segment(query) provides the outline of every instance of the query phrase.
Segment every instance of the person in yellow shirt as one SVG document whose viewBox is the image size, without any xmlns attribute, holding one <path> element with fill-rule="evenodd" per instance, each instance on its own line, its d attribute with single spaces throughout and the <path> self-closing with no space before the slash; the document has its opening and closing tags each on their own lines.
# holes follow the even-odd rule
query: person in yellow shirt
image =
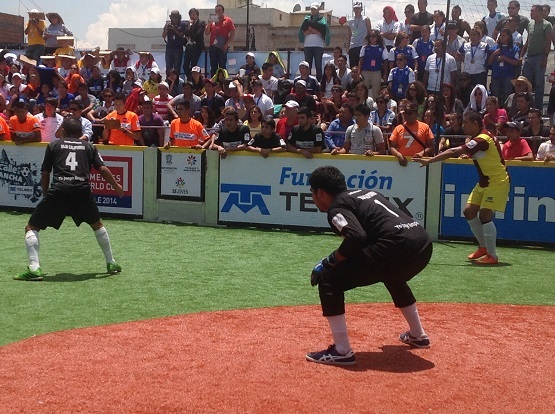
<svg viewBox="0 0 555 414">
<path fill-rule="evenodd" d="M 201 123 L 190 116 L 190 104 L 188 100 L 178 101 L 176 109 L 179 118 L 172 121 L 170 127 L 170 139 L 164 148 L 168 149 L 171 146 L 188 147 L 198 149 L 206 149 L 210 144 L 210 136 Z"/>
<path fill-rule="evenodd" d="M 45 50 L 45 40 L 43 36 L 46 26 L 44 13 L 42 13 L 35 9 L 33 9 L 28 12 L 29 16 L 29 20 L 26 25 L 24 33 L 27 35 L 27 43 L 28 45 L 25 51 L 25 56 L 30 59 L 34 60 L 38 63 Z"/>
<path fill-rule="evenodd" d="M 136 142 L 140 145 L 144 146 L 144 142 L 140 132 L 141 129 L 138 117 L 134 112 L 128 111 L 125 108 L 125 95 L 122 93 L 117 93 L 114 99 L 114 111 L 107 115 L 105 119 L 105 125 L 102 137 L 103 139 L 103 144 L 134 146 Z M 119 121 L 119 125 L 112 125 L 111 121 Z"/>
</svg>

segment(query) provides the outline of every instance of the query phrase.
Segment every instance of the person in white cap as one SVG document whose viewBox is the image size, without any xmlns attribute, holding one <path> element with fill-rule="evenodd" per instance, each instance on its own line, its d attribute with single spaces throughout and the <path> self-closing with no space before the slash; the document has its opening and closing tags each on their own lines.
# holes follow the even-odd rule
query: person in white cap
<svg viewBox="0 0 555 414">
<path fill-rule="evenodd" d="M 304 44 L 304 53 L 305 59 L 309 64 L 309 74 L 311 70 L 313 61 L 316 69 L 316 77 L 319 81 L 322 77 L 322 62 L 324 46 L 330 44 L 330 30 L 326 18 L 319 13 L 319 3 L 315 2 L 310 5 L 310 13 L 304 19 L 299 29 L 299 41 Z"/>
<path fill-rule="evenodd" d="M 245 70 L 245 76 L 257 75 L 257 76 L 261 74 L 260 68 L 257 65 L 255 60 L 255 56 L 253 52 L 248 52 L 245 57 L 246 61 L 246 63 L 239 68 Z"/>
<path fill-rule="evenodd" d="M 298 67 L 300 75 L 294 78 L 294 86 L 299 80 L 303 80 L 307 89 L 308 93 L 315 94 L 319 89 L 319 83 L 315 76 L 310 75 L 310 67 L 309 62 L 305 61 L 301 61 Z"/>
<path fill-rule="evenodd" d="M 361 49 L 366 43 L 366 37 L 370 32 L 372 28 L 370 18 L 362 14 L 363 5 L 361 1 L 356 1 L 353 5 L 353 17 L 348 22 L 350 40 L 348 53 L 350 66 L 357 66 L 358 64 Z"/>
<path fill-rule="evenodd" d="M 298 113 L 299 105 L 295 100 L 288 100 L 284 105 L 284 116 L 278 120 L 276 127 L 276 132 L 282 137 L 288 137 L 293 127 L 298 124 L 297 111 Z"/>
<path fill-rule="evenodd" d="M 41 56 L 44 55 L 45 47 L 45 40 L 43 37 L 46 27 L 44 18 L 44 14 L 35 9 L 33 9 L 28 12 L 29 16 L 29 20 L 26 25 L 24 33 L 27 35 L 27 43 L 28 45 L 25 51 L 25 56 L 38 62 L 39 62 Z"/>
<path fill-rule="evenodd" d="M 169 93 L 169 83 L 163 81 L 158 84 L 158 94 L 152 100 L 156 113 L 161 116 L 164 121 L 169 121 L 169 113 L 167 105 L 173 98 Z"/>
</svg>

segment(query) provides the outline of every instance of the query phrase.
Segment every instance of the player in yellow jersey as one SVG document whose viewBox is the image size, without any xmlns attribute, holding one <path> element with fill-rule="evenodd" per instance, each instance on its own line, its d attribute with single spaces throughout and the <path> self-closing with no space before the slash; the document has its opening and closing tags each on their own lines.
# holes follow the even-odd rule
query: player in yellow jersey
<svg viewBox="0 0 555 414">
<path fill-rule="evenodd" d="M 478 241 L 479 247 L 476 251 L 468 256 L 468 260 L 475 260 L 475 263 L 485 265 L 494 265 L 498 263 L 498 258 L 496 250 L 496 240 L 497 232 L 493 219 L 494 211 L 504 212 L 510 188 L 510 179 L 505 166 L 498 141 L 484 129 L 481 115 L 475 111 L 470 111 L 464 115 L 463 128 L 465 133 L 472 137 L 465 145 L 449 149 L 431 158 L 412 159 L 424 166 L 437 161 L 466 154 L 472 158 L 479 174 L 479 181 L 472 191 L 464 209 L 464 214 L 474 235 Z"/>
</svg>

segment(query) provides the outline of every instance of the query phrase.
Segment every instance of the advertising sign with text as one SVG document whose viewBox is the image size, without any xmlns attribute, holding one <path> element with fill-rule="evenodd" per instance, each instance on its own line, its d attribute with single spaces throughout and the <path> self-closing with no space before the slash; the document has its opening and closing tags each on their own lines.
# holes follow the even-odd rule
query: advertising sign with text
<svg viewBox="0 0 555 414">
<path fill-rule="evenodd" d="M 204 201 L 204 184 L 205 158 L 205 153 L 197 150 L 187 149 L 172 149 L 159 152 L 159 167 L 158 198 L 165 199 L 174 199 L 194 201 Z"/>
</svg>

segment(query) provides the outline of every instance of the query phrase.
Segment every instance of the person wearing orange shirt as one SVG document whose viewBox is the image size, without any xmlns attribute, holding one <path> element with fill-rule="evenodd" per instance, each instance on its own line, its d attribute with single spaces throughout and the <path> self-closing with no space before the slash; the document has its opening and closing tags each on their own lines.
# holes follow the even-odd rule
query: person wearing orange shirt
<svg viewBox="0 0 555 414">
<path fill-rule="evenodd" d="M 11 140 L 18 145 L 33 142 L 41 142 L 42 138 L 39 121 L 33 116 L 29 114 L 26 103 L 22 102 L 16 102 L 13 108 L 15 116 L 10 117 L 9 121 Z"/>
<path fill-rule="evenodd" d="M 9 127 L 7 123 L 3 117 L 0 117 L 0 141 L 11 141 L 11 136 Z"/>
<path fill-rule="evenodd" d="M 106 116 L 105 121 L 119 120 L 120 124 L 119 126 L 115 127 L 105 125 L 102 137 L 103 137 L 103 144 L 120 145 L 134 146 L 136 142 L 140 145 L 144 145 L 144 141 L 139 131 L 141 130 L 138 117 L 134 112 L 128 111 L 125 108 L 125 102 L 126 98 L 123 93 L 117 93 L 114 99 L 114 110 Z"/>
<path fill-rule="evenodd" d="M 433 155 L 433 149 L 434 139 L 431 130 L 427 124 L 417 120 L 418 112 L 418 104 L 407 104 L 402 114 L 405 122 L 395 128 L 390 137 L 390 154 L 396 156 L 401 166 L 407 166 L 407 160 L 405 157 L 409 156 L 419 158 L 426 155 Z"/>
<path fill-rule="evenodd" d="M 210 136 L 200 122 L 192 118 L 189 111 L 190 107 L 189 101 L 184 100 L 177 103 L 176 111 L 179 116 L 179 118 L 172 121 L 170 127 L 170 138 L 165 147 L 167 150 L 171 146 L 187 147 L 191 148 L 200 149 L 207 148 L 210 144 Z"/>
</svg>

